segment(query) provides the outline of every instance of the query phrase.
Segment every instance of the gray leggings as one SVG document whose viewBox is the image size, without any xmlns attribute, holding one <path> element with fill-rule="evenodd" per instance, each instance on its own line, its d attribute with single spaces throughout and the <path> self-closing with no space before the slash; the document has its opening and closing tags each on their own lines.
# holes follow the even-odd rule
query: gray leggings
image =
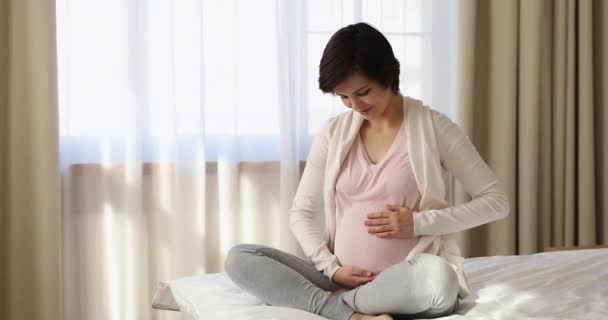
<svg viewBox="0 0 608 320">
<path fill-rule="evenodd" d="M 313 262 L 268 246 L 253 244 L 239 244 L 230 249 L 225 262 L 225 271 L 236 285 L 270 305 L 301 309 L 334 320 L 348 319 L 355 312 L 374 315 L 387 313 L 392 315 L 397 319 L 433 318 L 450 315 L 459 307 L 457 274 L 443 258 L 430 254 L 422 253 L 409 260 L 392 266 L 384 270 L 372 281 L 338 295 L 331 294 L 343 287 L 332 281 L 321 272 L 316 270 Z"/>
</svg>

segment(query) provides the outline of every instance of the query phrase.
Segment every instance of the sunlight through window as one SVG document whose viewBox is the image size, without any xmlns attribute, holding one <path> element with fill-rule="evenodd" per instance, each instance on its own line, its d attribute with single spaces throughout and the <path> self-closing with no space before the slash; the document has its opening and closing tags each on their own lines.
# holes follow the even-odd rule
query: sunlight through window
<svg viewBox="0 0 608 320">
<path fill-rule="evenodd" d="M 110 143 L 104 146 L 124 150 L 134 141 L 119 138 L 131 135 L 140 136 L 142 161 L 159 161 L 158 139 L 169 138 L 177 142 L 205 137 L 206 161 L 216 160 L 224 144 L 233 143 L 241 161 L 264 161 L 280 159 L 280 128 L 278 118 L 280 108 L 296 107 L 279 105 L 281 85 L 279 73 L 289 69 L 277 55 L 277 8 L 274 0 L 240 1 L 149 1 L 139 7 L 137 12 L 130 12 L 131 7 L 118 0 L 105 1 L 99 5 L 72 0 L 57 0 L 58 75 L 61 143 L 63 149 L 88 150 L 71 154 L 82 162 L 98 162 L 100 137 L 109 137 Z M 301 161 L 305 158 L 313 136 L 327 118 L 346 110 L 339 99 L 318 90 L 318 66 L 323 49 L 332 34 L 342 26 L 359 21 L 369 22 L 384 32 L 402 66 L 401 88 L 405 95 L 421 98 L 430 86 L 422 71 L 429 68 L 428 31 L 423 24 L 427 3 L 419 0 L 310 0 L 305 2 L 301 33 L 290 35 L 302 50 L 293 70 L 303 71 L 289 76 L 299 94 L 296 99 L 303 102 L 298 114 L 302 114 Z M 127 168 L 130 178 L 134 168 Z"/>
</svg>

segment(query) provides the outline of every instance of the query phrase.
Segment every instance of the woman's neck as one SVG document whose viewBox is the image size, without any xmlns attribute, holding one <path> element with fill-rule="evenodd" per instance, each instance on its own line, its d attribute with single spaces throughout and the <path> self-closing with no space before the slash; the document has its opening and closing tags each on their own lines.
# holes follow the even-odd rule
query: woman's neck
<svg viewBox="0 0 608 320">
<path fill-rule="evenodd" d="M 385 111 L 381 116 L 376 119 L 370 120 L 365 120 L 367 128 L 376 131 L 382 132 L 400 126 L 402 122 L 404 117 L 403 106 L 403 99 L 402 94 L 398 93 L 393 95 L 391 100 Z"/>
</svg>

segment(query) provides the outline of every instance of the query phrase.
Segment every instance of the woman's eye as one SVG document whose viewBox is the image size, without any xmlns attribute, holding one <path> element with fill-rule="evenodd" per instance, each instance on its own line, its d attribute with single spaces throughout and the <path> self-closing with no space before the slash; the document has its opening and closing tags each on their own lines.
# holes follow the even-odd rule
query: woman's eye
<svg viewBox="0 0 608 320">
<path fill-rule="evenodd" d="M 359 93 L 358 96 L 363 96 L 367 95 L 370 91 L 371 89 L 368 90 L 362 93 Z"/>
</svg>

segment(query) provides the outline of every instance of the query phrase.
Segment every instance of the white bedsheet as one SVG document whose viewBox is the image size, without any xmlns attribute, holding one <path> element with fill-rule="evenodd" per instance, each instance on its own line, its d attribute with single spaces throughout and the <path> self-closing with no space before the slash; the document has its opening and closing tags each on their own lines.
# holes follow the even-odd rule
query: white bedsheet
<svg viewBox="0 0 608 320">
<path fill-rule="evenodd" d="M 456 314 L 441 319 L 608 319 L 608 249 L 582 250 L 554 252 L 517 256 L 498 256 L 465 259 L 465 270 L 474 294 L 462 301 Z M 225 273 L 216 273 L 183 278 L 169 282 L 165 289 L 159 288 L 153 302 L 154 307 L 171 308 L 171 304 L 181 309 L 181 319 L 288 319 L 292 320 L 317 319 L 321 320 L 325 318 L 297 309 L 270 306 L 243 291 L 230 280 Z"/>
</svg>

